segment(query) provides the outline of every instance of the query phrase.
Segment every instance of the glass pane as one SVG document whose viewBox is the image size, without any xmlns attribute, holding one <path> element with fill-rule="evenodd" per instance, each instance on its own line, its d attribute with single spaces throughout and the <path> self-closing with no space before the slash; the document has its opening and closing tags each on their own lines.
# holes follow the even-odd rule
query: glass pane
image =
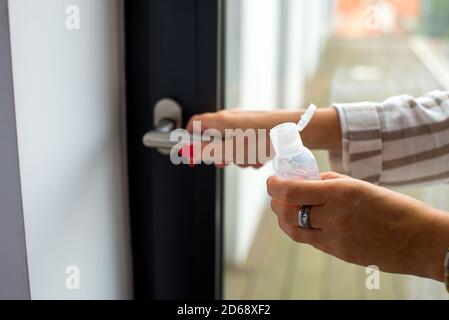
<svg viewBox="0 0 449 320">
<path fill-rule="evenodd" d="M 381 101 L 391 96 L 402 94 L 418 96 L 433 90 L 449 87 L 449 2 L 442 0 L 373 1 L 351 0 L 227 0 L 227 108 L 266 110 L 278 108 L 305 108 L 310 102 L 325 108 L 337 102 Z M 259 170 L 230 167 L 226 169 L 225 212 L 226 228 L 225 247 L 226 257 L 225 280 L 225 298 L 230 299 L 375 299 L 446 298 L 442 286 L 431 281 L 382 273 L 380 290 L 370 291 L 365 287 L 366 269 L 339 261 L 312 248 L 294 243 L 279 230 L 277 221 L 270 211 L 265 182 L 273 167 L 269 164 Z M 438 186 L 400 191 L 443 209 L 449 209 L 448 186 Z M 316 152 L 321 171 L 330 170 L 327 152 Z"/>
</svg>

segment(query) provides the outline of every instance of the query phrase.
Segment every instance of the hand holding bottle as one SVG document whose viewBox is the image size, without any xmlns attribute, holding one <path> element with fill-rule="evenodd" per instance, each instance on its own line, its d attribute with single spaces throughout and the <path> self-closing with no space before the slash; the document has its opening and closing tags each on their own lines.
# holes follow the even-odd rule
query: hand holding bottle
<svg viewBox="0 0 449 320">
<path fill-rule="evenodd" d="M 267 183 L 268 193 L 272 197 L 271 208 L 277 215 L 281 229 L 296 242 L 305 243 L 345 261 L 363 266 L 375 265 L 385 272 L 415 275 L 443 281 L 443 263 L 449 239 L 449 219 L 445 212 L 432 208 L 414 199 L 371 184 L 334 173 L 321 174 L 322 181 L 287 180 L 276 177 L 270 178 Z M 312 230 L 301 228 L 298 222 L 298 212 L 302 206 L 311 206 L 309 220 Z"/>
</svg>

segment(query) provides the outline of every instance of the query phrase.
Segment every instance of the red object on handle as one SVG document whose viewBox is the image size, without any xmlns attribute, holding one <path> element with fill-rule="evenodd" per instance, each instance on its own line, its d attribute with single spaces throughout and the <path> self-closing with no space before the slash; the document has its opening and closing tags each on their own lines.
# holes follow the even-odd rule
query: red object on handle
<svg viewBox="0 0 449 320">
<path fill-rule="evenodd" d="M 189 160 L 189 166 L 193 168 L 194 166 L 195 168 L 194 153 L 194 146 L 192 143 L 191 145 L 187 145 L 180 149 L 179 153 L 177 154 L 181 157 L 183 157 Z"/>
</svg>

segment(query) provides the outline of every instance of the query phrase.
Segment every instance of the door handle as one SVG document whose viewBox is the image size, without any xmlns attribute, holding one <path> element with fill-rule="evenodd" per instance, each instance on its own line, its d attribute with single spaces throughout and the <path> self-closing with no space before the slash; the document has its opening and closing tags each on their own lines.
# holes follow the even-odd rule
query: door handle
<svg viewBox="0 0 449 320">
<path fill-rule="evenodd" d="M 170 137 L 172 132 L 177 129 L 180 129 L 182 125 L 182 108 L 177 102 L 172 99 L 161 99 L 156 105 L 154 109 L 154 129 L 146 133 L 143 138 L 143 144 L 148 148 L 157 149 L 162 155 L 169 155 L 172 149 L 179 141 L 171 141 Z"/>
</svg>

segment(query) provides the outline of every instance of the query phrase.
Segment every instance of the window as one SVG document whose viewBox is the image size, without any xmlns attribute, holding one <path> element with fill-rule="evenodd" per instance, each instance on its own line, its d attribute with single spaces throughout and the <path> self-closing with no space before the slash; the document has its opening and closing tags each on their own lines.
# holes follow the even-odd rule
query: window
<svg viewBox="0 0 449 320">
<path fill-rule="evenodd" d="M 382 101 L 391 96 L 404 93 L 417 96 L 433 90 L 449 87 L 449 2 L 442 0 L 392 0 L 388 1 L 374 0 L 315 0 L 227 0 L 227 107 L 248 109 L 303 108 L 312 102 L 321 107 L 327 107 L 335 102 Z M 377 299 L 440 298 L 445 297 L 442 287 L 430 281 L 382 273 L 380 291 L 370 291 L 365 288 L 365 269 L 339 261 L 308 247 L 295 244 L 278 230 L 276 221 L 269 209 L 269 201 L 265 192 L 265 180 L 272 172 L 270 163 L 261 170 L 226 168 L 226 184 L 225 209 L 226 229 L 225 246 L 226 250 L 225 297 L 233 299 Z M 401 191 L 442 209 L 449 209 L 447 185 Z M 330 169 L 326 153 L 316 152 L 322 172 Z"/>
</svg>

